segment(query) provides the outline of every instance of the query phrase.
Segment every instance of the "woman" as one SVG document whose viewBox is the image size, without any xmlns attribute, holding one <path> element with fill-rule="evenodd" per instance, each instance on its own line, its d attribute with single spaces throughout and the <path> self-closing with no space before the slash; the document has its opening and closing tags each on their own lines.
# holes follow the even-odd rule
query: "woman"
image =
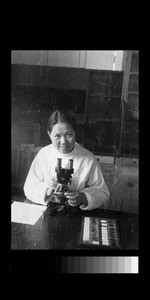
<svg viewBox="0 0 150 300">
<path fill-rule="evenodd" d="M 78 144 L 75 140 L 75 124 L 74 119 L 59 111 L 55 111 L 50 117 L 48 121 L 47 130 L 49 136 L 52 143 L 42 148 L 35 157 L 31 165 L 24 187 L 25 196 L 32 201 L 40 204 L 47 205 L 53 198 L 54 191 L 57 191 L 57 183 L 55 167 L 57 166 L 57 159 L 60 158 L 62 162 L 62 168 L 68 168 L 69 159 L 73 159 L 73 166 L 74 172 L 72 175 L 71 183 L 68 190 L 65 194 L 69 205 L 74 206 L 78 206 L 83 210 L 91 210 L 100 207 L 105 204 L 109 197 L 109 192 L 101 171 L 100 167 L 92 153 Z"/>
</svg>

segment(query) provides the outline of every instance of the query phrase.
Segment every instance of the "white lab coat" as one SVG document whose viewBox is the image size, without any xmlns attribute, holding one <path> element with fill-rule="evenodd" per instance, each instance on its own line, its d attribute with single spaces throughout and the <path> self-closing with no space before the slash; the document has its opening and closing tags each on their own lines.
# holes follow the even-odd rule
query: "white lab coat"
<svg viewBox="0 0 150 300">
<path fill-rule="evenodd" d="M 99 165 L 96 160 L 95 156 L 89 151 L 81 146 L 77 143 L 75 143 L 75 147 L 70 153 L 64 154 L 59 153 L 54 147 L 53 144 L 43 147 L 38 153 L 34 159 L 29 170 L 24 186 L 24 191 L 26 198 L 34 202 L 45 205 L 45 198 L 46 192 L 49 187 L 53 185 L 53 180 L 56 180 L 56 175 L 55 168 L 57 165 L 57 158 L 62 158 L 61 167 L 64 168 L 68 168 L 69 164 L 69 159 L 73 159 L 73 166 L 74 172 L 72 175 L 71 185 L 69 185 L 69 191 L 79 191 L 84 192 L 87 198 L 88 204 L 86 207 L 83 204 L 79 207 L 84 210 L 90 210 L 101 207 L 104 203 L 104 206 L 109 197 L 109 193 L 108 188 L 105 182 Z"/>
</svg>

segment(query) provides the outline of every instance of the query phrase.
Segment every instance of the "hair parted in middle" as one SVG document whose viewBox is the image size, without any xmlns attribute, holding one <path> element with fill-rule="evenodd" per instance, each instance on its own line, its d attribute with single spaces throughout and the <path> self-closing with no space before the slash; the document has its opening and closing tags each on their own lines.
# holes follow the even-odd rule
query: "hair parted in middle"
<svg viewBox="0 0 150 300">
<path fill-rule="evenodd" d="M 47 132 L 51 133 L 52 130 L 54 125 L 55 125 L 60 122 L 63 123 L 67 123 L 71 125 L 74 131 L 76 131 L 76 120 L 74 116 L 72 114 L 68 113 L 58 110 L 57 110 L 53 112 L 49 118 L 47 124 Z"/>
</svg>

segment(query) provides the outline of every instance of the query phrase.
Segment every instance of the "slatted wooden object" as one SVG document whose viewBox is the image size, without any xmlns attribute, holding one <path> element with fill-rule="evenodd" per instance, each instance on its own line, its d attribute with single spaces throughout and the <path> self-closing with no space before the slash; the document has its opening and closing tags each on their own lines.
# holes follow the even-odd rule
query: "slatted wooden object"
<svg viewBox="0 0 150 300">
<path fill-rule="evenodd" d="M 20 146 L 16 145 L 12 146 L 11 168 L 12 185 L 18 187 L 23 187 L 25 180 L 29 170 L 31 164 L 34 158 L 38 152 L 41 148 L 42 147 L 34 147 L 34 144 L 23 144 Z"/>
</svg>

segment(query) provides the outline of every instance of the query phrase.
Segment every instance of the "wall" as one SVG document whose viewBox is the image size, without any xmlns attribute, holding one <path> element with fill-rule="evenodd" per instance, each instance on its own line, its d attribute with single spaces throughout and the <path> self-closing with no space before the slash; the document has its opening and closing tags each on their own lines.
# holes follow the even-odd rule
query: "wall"
<svg viewBox="0 0 150 300">
<path fill-rule="evenodd" d="M 40 65 L 51 66 L 65 67 L 80 68 L 104 70 L 122 70 L 123 56 L 124 51 L 116 50 L 107 51 L 103 51 L 91 50 L 93 51 L 85 50 L 62 50 L 64 51 L 56 50 L 12 50 L 11 53 L 11 63 L 14 64 Z"/>
</svg>

